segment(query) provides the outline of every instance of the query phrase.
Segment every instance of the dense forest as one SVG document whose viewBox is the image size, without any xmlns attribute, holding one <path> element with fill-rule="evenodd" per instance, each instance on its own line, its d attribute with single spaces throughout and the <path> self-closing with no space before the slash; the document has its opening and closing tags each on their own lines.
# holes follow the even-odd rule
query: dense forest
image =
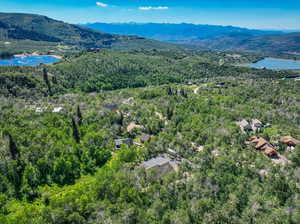
<svg viewBox="0 0 300 224">
<path fill-rule="evenodd" d="M 250 69 L 239 65 L 259 60 L 260 56 L 241 54 L 237 57 L 227 53 L 206 51 L 180 51 L 134 50 L 123 52 L 103 50 L 97 53 L 80 53 L 65 57 L 59 63 L 34 67 L 0 67 L 0 224 L 34 224 L 137 223 L 288 223 L 295 224 L 300 222 L 300 145 L 283 144 L 282 136 L 292 136 L 295 140 L 300 139 L 300 82 L 286 77 L 295 77 L 295 72 Z M 143 162 L 160 157 L 171 160 L 175 168 L 161 175 L 156 174 L 159 170 L 145 170 Z M 247 143 L 253 135 L 264 139 L 278 152 L 277 156 L 269 156 Z M 242 130 L 237 122 L 244 120 L 250 121 L 257 118 L 262 124 L 259 128 Z M 123 139 L 131 139 L 126 142 L 117 147 L 117 142 Z"/>
<path fill-rule="evenodd" d="M 135 50 L 124 52 L 102 50 L 98 53 L 80 53 L 64 58 L 61 62 L 50 66 L 30 67 L 6 67 L 4 66 L 0 68 L 1 77 L 0 88 L 0 93 L 6 96 L 22 97 L 35 96 L 39 97 L 65 93 L 70 92 L 98 92 L 102 90 L 111 90 L 123 88 L 131 88 L 174 83 L 189 83 L 204 80 L 210 77 L 222 76 L 267 77 L 286 77 L 292 74 L 291 72 L 265 71 L 257 70 L 239 66 L 262 58 L 258 56 L 246 54 L 241 54 L 236 58 L 227 53 L 206 51 L 201 52 L 195 51 L 179 51 Z"/>
</svg>

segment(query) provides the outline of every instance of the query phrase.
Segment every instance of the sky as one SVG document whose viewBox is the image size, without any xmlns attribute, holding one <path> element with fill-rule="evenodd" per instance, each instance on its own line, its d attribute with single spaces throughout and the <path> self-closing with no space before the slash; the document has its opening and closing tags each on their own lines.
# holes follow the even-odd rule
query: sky
<svg viewBox="0 0 300 224">
<path fill-rule="evenodd" d="M 300 30 L 300 0 L 198 0 L 0 0 L 0 12 L 17 12 L 41 14 L 56 19 L 75 24 L 80 23 L 105 22 L 135 22 L 144 23 L 148 22 L 171 23 L 190 23 L 199 24 L 230 25 L 244 27 L 261 29 Z"/>
</svg>

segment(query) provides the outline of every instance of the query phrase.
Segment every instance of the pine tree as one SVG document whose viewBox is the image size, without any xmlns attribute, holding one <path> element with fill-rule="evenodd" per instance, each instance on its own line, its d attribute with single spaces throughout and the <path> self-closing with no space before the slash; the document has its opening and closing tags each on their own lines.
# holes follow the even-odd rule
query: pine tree
<svg viewBox="0 0 300 224">
<path fill-rule="evenodd" d="M 171 87 L 169 86 L 167 89 L 167 93 L 169 96 L 173 95 L 173 91 Z"/>
<path fill-rule="evenodd" d="M 73 116 L 72 118 L 72 122 L 73 136 L 76 142 L 77 143 L 79 144 L 80 143 L 80 139 L 79 130 L 77 125 L 76 120 Z"/>
<path fill-rule="evenodd" d="M 13 160 L 17 160 L 20 152 L 19 151 L 19 150 L 13 138 L 10 133 L 8 133 L 9 145 L 9 149 Z"/>
<path fill-rule="evenodd" d="M 167 109 L 167 119 L 170 120 L 172 119 L 174 113 L 173 108 L 169 107 Z"/>
<path fill-rule="evenodd" d="M 52 96 L 52 91 L 51 86 L 48 75 L 48 72 L 46 68 L 43 68 L 43 77 L 46 84 L 48 88 L 49 95 Z"/>
<path fill-rule="evenodd" d="M 123 126 L 124 122 L 124 116 L 122 112 L 120 112 L 120 115 L 118 120 L 118 124 L 122 126 Z"/>
<path fill-rule="evenodd" d="M 80 125 L 81 127 L 83 118 L 79 104 L 77 107 L 77 116 L 79 127 Z"/>
</svg>

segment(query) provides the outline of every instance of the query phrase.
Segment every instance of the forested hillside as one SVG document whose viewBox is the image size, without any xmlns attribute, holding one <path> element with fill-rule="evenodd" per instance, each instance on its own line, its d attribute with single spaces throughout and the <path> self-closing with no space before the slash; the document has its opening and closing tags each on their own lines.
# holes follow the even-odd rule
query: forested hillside
<svg viewBox="0 0 300 224">
<path fill-rule="evenodd" d="M 15 224 L 158 223 L 168 224 L 185 223 L 285 223 L 294 224 L 300 222 L 299 212 L 300 208 L 300 150 L 298 142 L 300 138 L 300 82 L 293 79 L 283 80 L 282 77 L 296 77 L 294 72 L 261 70 L 239 67 L 237 65 L 261 59 L 257 56 L 246 54 L 233 55 L 220 52 L 138 50 L 122 52 L 104 50 L 97 53 L 84 53 L 66 57 L 59 63 L 34 67 L 0 67 L 0 224 Z M 155 160 L 168 161 L 169 167 L 163 171 L 158 168 L 147 169 Z M 271 151 L 264 151 L 250 141 L 257 135 Z M 292 136 L 294 141 L 282 142 L 283 136 Z M 250 122 L 251 126 L 242 124 Z"/>
<path fill-rule="evenodd" d="M 94 30 L 80 26 L 73 25 L 52 19 L 45 16 L 17 13 L 0 13 L 0 51 L 6 51 L 21 52 L 26 50 L 29 51 L 41 49 L 40 42 L 43 41 L 44 51 L 47 49 L 56 52 L 60 51 L 61 47 L 66 48 L 74 47 L 75 46 L 83 48 L 100 48 L 123 49 L 150 49 L 154 48 L 159 49 L 173 49 L 180 48 L 174 45 L 153 40 L 146 39 L 142 37 L 135 36 L 115 35 Z M 19 42 L 24 42 L 26 39 L 27 45 L 29 44 L 31 48 L 25 49 Z M 48 47 L 54 45 L 58 48 L 54 48 Z"/>
<path fill-rule="evenodd" d="M 299 58 L 300 50 L 300 33 L 291 33 L 289 34 L 284 34 L 268 35 L 252 37 L 241 38 L 239 34 L 231 34 L 233 35 L 223 37 L 203 40 L 191 42 L 186 42 L 186 44 L 193 44 L 198 46 L 202 48 L 218 50 L 231 50 L 249 52 L 268 55 L 279 56 L 292 57 Z"/>
<path fill-rule="evenodd" d="M 1 205 L 0 216 L 1 223 L 185 223 L 296 223 L 300 221 L 299 212 L 299 146 L 290 152 L 288 147 L 277 142 L 281 136 L 290 135 L 300 139 L 299 95 L 299 83 L 266 79 L 248 80 L 228 76 L 225 80 L 211 78 L 194 86 L 176 85 L 121 90 L 90 94 L 69 94 L 37 100 L 24 100 L 1 97 L 1 134 L 0 201 Z M 168 156 L 168 149 L 175 151 L 177 158 L 184 158 L 177 171 L 171 172 L 160 178 L 152 176 L 139 167 L 139 163 L 163 154 Z M 253 147 L 247 147 L 244 142 L 255 134 L 268 139 L 289 162 L 284 165 L 276 164 L 276 159 L 269 158 Z M 254 118 L 273 125 L 256 133 L 243 134 L 236 123 L 238 120 Z M 113 140 L 121 138 L 131 138 L 138 142 L 143 132 L 153 136 L 149 143 L 115 149 Z M 144 127 L 128 131 L 131 121 Z M 108 110 L 105 106 L 113 104 L 118 105 L 118 112 Z M 52 112 L 59 107 L 64 108 L 58 112 Z M 226 82 L 220 88 L 219 82 Z"/>
<path fill-rule="evenodd" d="M 60 62 L 50 66 L 43 70 L 43 66 L 37 67 L 1 67 L 0 72 L 1 76 L 0 91 L 3 95 L 16 97 L 41 96 L 55 95 L 70 92 L 98 92 L 104 90 L 111 90 L 125 88 L 143 87 L 153 85 L 158 85 L 174 83 L 187 83 L 201 80 L 212 77 L 240 76 L 251 77 L 255 76 L 268 77 L 285 77 L 291 74 L 286 72 L 263 71 L 242 67 L 233 66 L 232 64 L 242 64 L 261 59 L 260 57 L 247 54 L 240 54 L 238 58 L 231 57 L 232 55 L 224 53 L 188 51 L 162 51 L 154 50 L 150 51 L 140 50 L 125 52 L 119 52 L 103 50 L 98 53 L 85 53 L 67 57 Z"/>
</svg>

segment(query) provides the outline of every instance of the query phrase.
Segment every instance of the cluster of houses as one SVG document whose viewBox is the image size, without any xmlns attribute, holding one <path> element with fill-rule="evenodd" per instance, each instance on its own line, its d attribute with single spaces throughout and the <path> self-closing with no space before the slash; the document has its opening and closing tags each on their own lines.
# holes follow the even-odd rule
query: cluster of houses
<svg viewBox="0 0 300 224">
<path fill-rule="evenodd" d="M 177 171 L 178 167 L 179 161 L 170 159 L 168 156 L 159 156 L 146 161 L 142 162 L 139 166 L 144 168 L 147 172 L 151 170 L 155 172 L 156 179 L 171 171 Z M 133 139 L 127 138 L 124 139 L 116 139 L 115 142 L 115 149 L 120 150 L 123 144 L 124 145 L 130 146 L 135 145 L 141 146 L 141 144 L 133 141 Z M 152 138 L 153 137 L 147 134 L 143 134 L 139 139 L 141 143 L 145 143 L 151 141 Z M 174 151 L 168 151 L 169 155 L 174 157 L 177 153 Z"/>
<path fill-rule="evenodd" d="M 274 160 L 281 160 L 283 159 L 286 163 L 287 159 L 284 156 L 280 155 L 274 146 L 269 142 L 265 139 L 261 137 L 254 136 L 244 143 L 247 145 L 255 144 L 255 149 L 261 151 L 266 155 Z M 244 119 L 236 123 L 240 128 L 242 133 L 245 134 L 251 132 L 256 132 L 263 128 L 267 128 L 271 126 L 271 124 L 269 123 L 264 124 L 260 121 L 256 119 L 252 119 L 248 121 Z M 290 148 L 288 149 L 293 149 L 296 145 L 300 143 L 300 141 L 290 136 L 286 136 L 281 138 L 279 142 L 288 146 Z"/>
<path fill-rule="evenodd" d="M 263 151 L 265 154 L 266 155 L 271 158 L 275 158 L 277 159 L 282 158 L 284 157 L 280 155 L 273 145 L 263 138 L 255 136 L 255 137 L 250 138 L 249 140 L 245 142 L 248 145 L 255 143 L 255 146 L 256 150 Z M 294 147 L 300 143 L 300 141 L 290 136 L 285 136 L 281 138 L 279 142 L 290 147 Z"/>
<path fill-rule="evenodd" d="M 139 167 L 143 167 L 146 171 L 150 171 L 151 170 L 155 172 L 155 176 L 158 178 L 171 171 L 177 171 L 179 170 L 179 166 L 181 163 L 185 163 L 189 165 L 190 167 L 195 168 L 199 168 L 199 166 L 184 158 L 180 157 L 176 151 L 172 149 L 167 149 L 165 154 L 159 155 L 158 156 L 147 161 L 142 162 L 139 166 Z M 117 150 L 121 149 L 122 145 L 125 145 L 130 146 L 135 145 L 142 146 L 142 144 L 133 141 L 133 139 L 127 138 L 123 139 L 116 139 L 115 142 L 115 149 Z M 139 139 L 141 143 L 143 143 L 150 142 L 152 138 L 153 137 L 147 134 L 143 134 Z"/>
<path fill-rule="evenodd" d="M 254 143 L 257 145 L 255 146 L 256 150 L 258 150 L 263 151 L 267 156 L 272 157 L 278 157 L 278 153 L 272 144 L 271 144 L 266 140 L 264 138 L 258 137 L 254 136 L 256 137 L 253 137 L 246 142 L 247 145 L 251 145 L 249 144 Z"/>
</svg>

